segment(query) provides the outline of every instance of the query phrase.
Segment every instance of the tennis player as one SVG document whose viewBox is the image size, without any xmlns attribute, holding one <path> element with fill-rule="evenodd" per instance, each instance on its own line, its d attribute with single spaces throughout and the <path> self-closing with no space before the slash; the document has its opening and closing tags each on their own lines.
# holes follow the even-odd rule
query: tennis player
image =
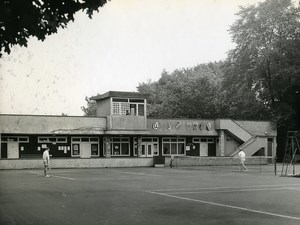
<svg viewBox="0 0 300 225">
<path fill-rule="evenodd" d="M 45 177 L 49 177 L 49 175 L 47 174 L 49 167 L 50 160 L 50 156 L 49 153 L 50 149 L 48 147 L 44 150 L 43 155 L 43 159 L 44 169 L 44 173 Z"/>
<path fill-rule="evenodd" d="M 245 161 L 246 159 L 244 151 L 240 148 L 239 151 L 238 156 L 240 160 L 240 168 L 242 172 L 244 170 L 246 172 L 248 171 L 247 167 L 245 165 Z"/>
</svg>

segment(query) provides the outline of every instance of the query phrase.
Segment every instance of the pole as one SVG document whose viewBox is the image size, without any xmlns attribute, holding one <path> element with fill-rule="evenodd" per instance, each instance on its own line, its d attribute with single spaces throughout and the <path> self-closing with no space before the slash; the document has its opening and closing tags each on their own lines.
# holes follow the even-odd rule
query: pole
<svg viewBox="0 0 300 225">
<path fill-rule="evenodd" d="M 277 167 L 276 163 L 277 159 L 277 156 L 275 156 L 274 159 L 274 167 L 275 177 L 277 174 Z"/>
<path fill-rule="evenodd" d="M 261 154 L 259 157 L 260 161 L 259 163 L 260 175 L 261 173 Z"/>
</svg>

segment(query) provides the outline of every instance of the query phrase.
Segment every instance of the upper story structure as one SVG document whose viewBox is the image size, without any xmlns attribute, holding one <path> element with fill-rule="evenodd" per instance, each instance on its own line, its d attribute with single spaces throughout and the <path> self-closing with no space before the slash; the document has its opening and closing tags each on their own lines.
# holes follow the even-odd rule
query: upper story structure
<svg viewBox="0 0 300 225">
<path fill-rule="evenodd" d="M 142 133 L 147 130 L 147 99 L 149 95 L 140 93 L 132 92 L 124 92 L 110 91 L 106 93 L 92 98 L 91 99 L 96 101 L 97 111 L 97 116 L 107 118 L 106 130 L 111 132 L 121 130 L 130 132 L 135 131 L 139 133 Z"/>
</svg>

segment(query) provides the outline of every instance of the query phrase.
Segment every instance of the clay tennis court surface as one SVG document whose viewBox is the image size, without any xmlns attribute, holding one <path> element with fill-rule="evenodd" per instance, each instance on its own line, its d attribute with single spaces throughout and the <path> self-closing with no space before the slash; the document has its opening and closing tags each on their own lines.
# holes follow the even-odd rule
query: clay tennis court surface
<svg viewBox="0 0 300 225">
<path fill-rule="evenodd" d="M 0 170 L 0 225 L 16 224 L 25 225 L 51 225 L 55 224 L 64 225 L 90 225 L 97 224 L 114 225 L 118 224 L 125 225 L 143 224 L 147 225 L 158 224 L 164 225 L 205 224 L 236 224 L 251 225 L 255 224 L 272 225 L 295 225 L 300 224 L 300 178 L 280 177 L 270 173 L 243 173 L 236 171 L 231 172 L 190 170 L 174 168 L 103 168 L 99 169 L 52 169 L 50 178 L 43 177 L 42 170 Z"/>
</svg>

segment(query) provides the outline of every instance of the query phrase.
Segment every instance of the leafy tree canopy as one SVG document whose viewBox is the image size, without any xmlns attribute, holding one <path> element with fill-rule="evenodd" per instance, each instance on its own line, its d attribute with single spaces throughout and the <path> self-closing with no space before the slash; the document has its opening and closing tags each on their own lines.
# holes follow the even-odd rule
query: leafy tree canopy
<svg viewBox="0 0 300 225">
<path fill-rule="evenodd" d="M 227 59 L 224 80 L 226 88 L 229 92 L 228 98 L 234 99 L 235 93 L 231 90 L 237 90 L 249 93 L 253 92 L 258 100 L 262 102 L 270 111 L 274 120 L 282 124 L 288 124 L 295 120 L 296 115 L 300 100 L 300 8 L 294 7 L 290 0 L 265 0 L 267 1 L 246 7 L 241 7 L 239 12 L 237 21 L 233 24 L 230 30 L 233 40 L 237 45 L 229 54 Z"/>
<path fill-rule="evenodd" d="M 27 46 L 27 41 L 30 36 L 34 36 L 43 41 L 47 36 L 57 32 L 58 28 L 65 28 L 70 21 L 74 21 L 74 14 L 80 10 L 86 11 L 87 15 L 91 18 L 94 11 L 98 11 L 98 8 L 103 6 L 108 0 L 3 0 L 0 4 L 0 58 L 3 52 L 10 53 L 12 45 Z"/>
<path fill-rule="evenodd" d="M 90 98 L 87 97 L 85 98 L 87 106 L 86 107 L 84 106 L 81 107 L 81 109 L 84 113 L 84 116 L 96 116 L 97 114 L 97 108 L 96 103 L 95 101 L 90 99 Z"/>
<path fill-rule="evenodd" d="M 218 102 L 218 90 L 221 80 L 221 72 L 219 68 L 221 63 L 211 63 L 207 64 L 203 64 L 190 68 L 178 69 L 170 74 L 165 71 L 162 72 L 161 77 L 157 82 L 148 81 L 148 83 L 141 83 L 137 88 L 139 92 L 149 93 L 150 97 L 148 101 L 149 105 L 149 116 L 156 117 L 178 118 L 182 117 L 191 118 L 215 118 L 218 113 L 217 100 Z"/>
</svg>

